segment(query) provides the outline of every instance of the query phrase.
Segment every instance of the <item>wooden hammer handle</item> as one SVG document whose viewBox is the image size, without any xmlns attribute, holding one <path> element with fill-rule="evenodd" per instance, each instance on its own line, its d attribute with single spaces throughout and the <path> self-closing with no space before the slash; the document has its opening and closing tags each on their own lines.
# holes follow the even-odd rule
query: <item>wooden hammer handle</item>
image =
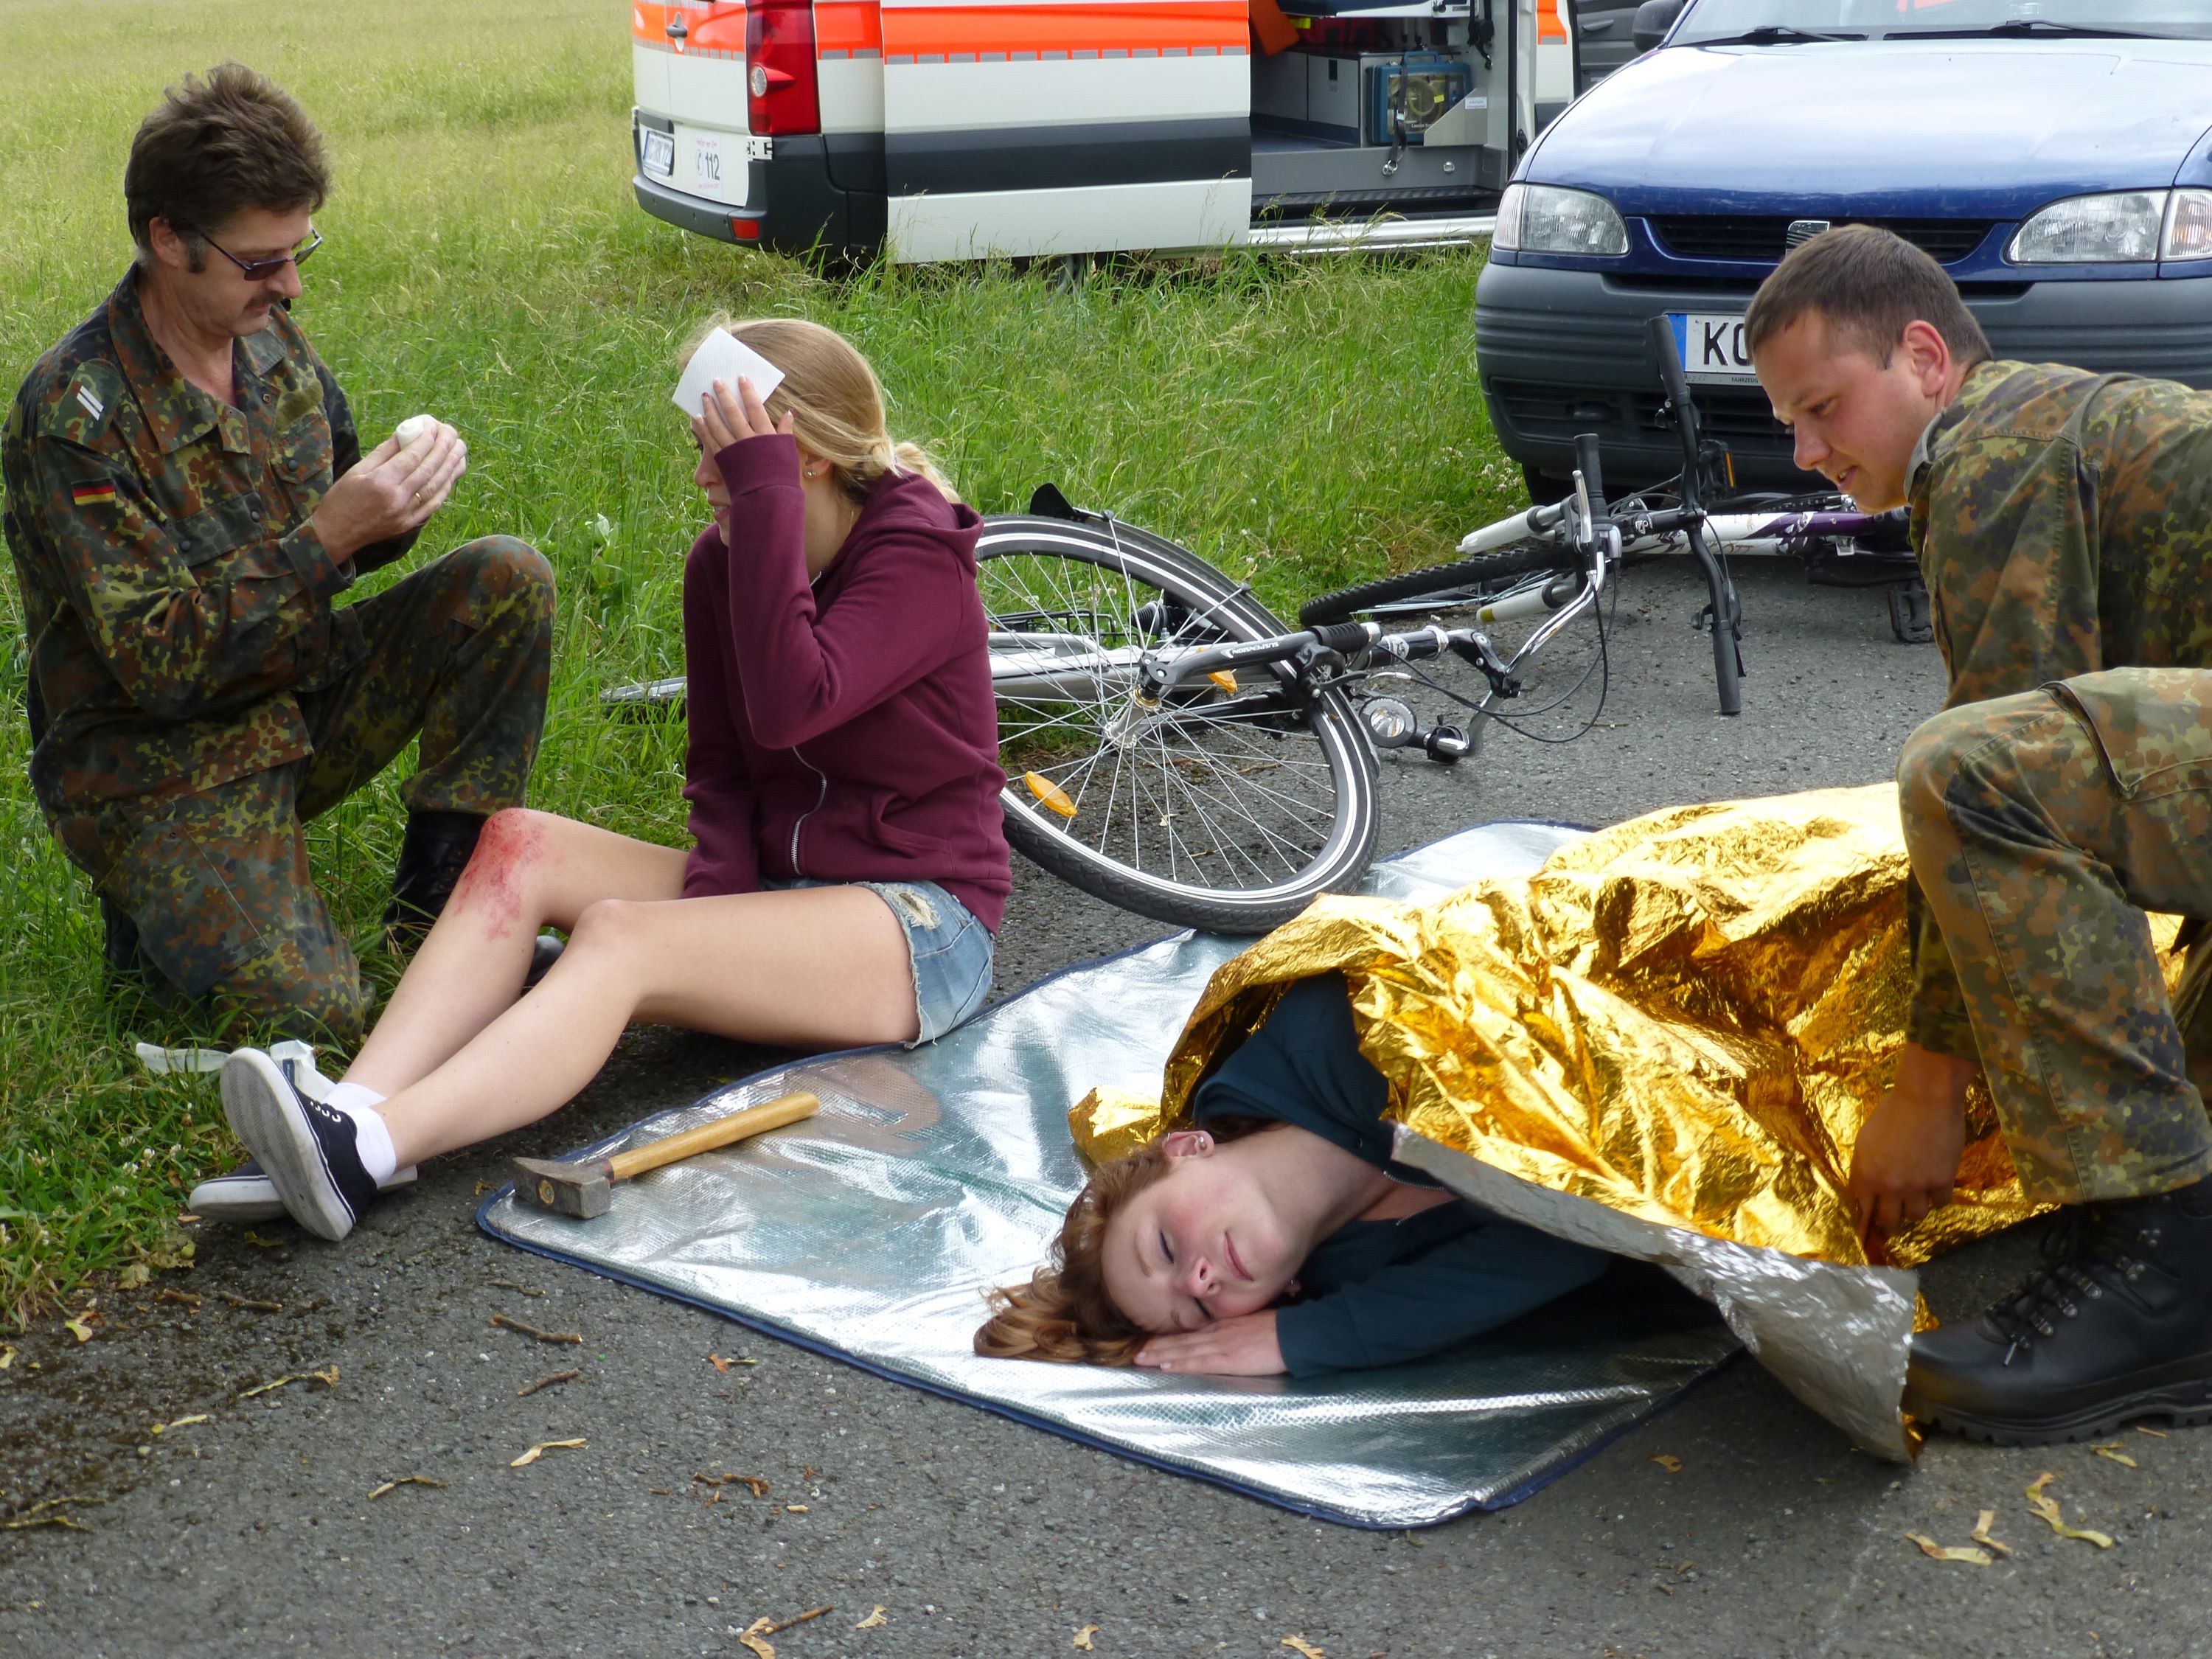
<svg viewBox="0 0 2212 1659">
<path fill-rule="evenodd" d="M 713 1121 L 617 1154 L 607 1161 L 610 1179 L 620 1181 L 813 1115 L 819 1109 L 818 1099 L 810 1091 L 798 1091 L 738 1110 Z"/>
</svg>

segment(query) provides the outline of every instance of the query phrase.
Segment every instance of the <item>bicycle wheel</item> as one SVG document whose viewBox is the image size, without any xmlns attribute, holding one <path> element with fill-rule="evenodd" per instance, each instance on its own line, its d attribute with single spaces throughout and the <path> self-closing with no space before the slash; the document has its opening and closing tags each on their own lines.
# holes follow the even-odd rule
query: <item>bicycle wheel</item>
<svg viewBox="0 0 2212 1659">
<path fill-rule="evenodd" d="M 1381 579 L 1325 594 L 1304 604 L 1298 613 L 1301 624 L 1308 627 L 1341 621 L 1376 606 L 1431 596 L 1449 596 L 1452 604 L 1477 602 L 1500 588 L 1530 575 L 1553 573 L 1577 573 L 1583 568 L 1580 556 L 1569 548 L 1534 546 L 1509 549 Z"/>
<path fill-rule="evenodd" d="M 1135 695 L 1145 659 L 1290 632 L 1243 588 L 1174 544 L 1126 526 L 1012 514 L 988 520 L 978 545 L 979 583 L 990 623 L 994 680 L 999 702 L 1006 828 L 1013 847 L 1049 872 L 1119 907 L 1175 925 L 1239 934 L 1262 932 L 1298 914 L 1317 893 L 1355 884 L 1372 855 L 1377 823 L 1373 760 L 1364 733 L 1340 690 L 1299 702 L 1291 672 L 1279 666 L 1202 678 L 1147 708 Z"/>
</svg>

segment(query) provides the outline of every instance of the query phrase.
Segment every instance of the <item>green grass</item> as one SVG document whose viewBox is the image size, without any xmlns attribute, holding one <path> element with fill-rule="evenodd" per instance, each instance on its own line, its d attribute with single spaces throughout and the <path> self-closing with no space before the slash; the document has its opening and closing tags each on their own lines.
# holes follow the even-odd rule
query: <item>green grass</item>
<svg viewBox="0 0 2212 1659">
<path fill-rule="evenodd" d="M 611 0 L 383 0 L 374 7 L 278 9 L 234 0 L 88 8 L 71 0 L 12 0 L 0 14 L 0 189 L 10 228 L 0 243 L 0 368 L 9 386 L 112 286 L 129 257 L 118 184 L 131 131 L 168 81 L 235 55 L 287 84 L 325 128 L 338 171 L 300 317 L 348 388 L 369 442 L 418 408 L 452 420 L 471 441 L 471 473 L 428 535 L 434 546 L 499 530 L 535 541 L 558 568 L 562 606 L 550 722 L 532 802 L 680 845 L 680 728 L 603 721 L 594 706 L 602 684 L 680 670 L 680 559 L 702 516 L 688 479 L 687 435 L 667 401 L 675 344 L 711 310 L 804 313 L 846 331 L 876 363 L 893 398 L 895 433 L 927 443 L 983 511 L 1018 507 L 1041 480 L 1189 544 L 1287 608 L 1314 591 L 1440 556 L 1461 531 L 1522 502 L 1518 477 L 1496 449 L 1474 391 L 1473 256 L 1302 263 L 1257 257 L 1134 264 L 1069 291 L 1008 268 L 869 271 L 839 281 L 686 236 L 641 214 L 629 199 L 626 15 Z M 233 1153 L 210 1085 L 143 1076 L 131 1040 L 191 1034 L 104 997 L 91 893 L 54 850 L 25 786 L 21 612 L 12 583 L 0 597 L 0 1318 L 20 1322 L 98 1275 L 176 1261 L 186 1245 L 173 1219 L 189 1182 Z M 401 819 L 391 775 L 313 828 L 317 879 L 365 945 L 380 904 Z"/>
</svg>

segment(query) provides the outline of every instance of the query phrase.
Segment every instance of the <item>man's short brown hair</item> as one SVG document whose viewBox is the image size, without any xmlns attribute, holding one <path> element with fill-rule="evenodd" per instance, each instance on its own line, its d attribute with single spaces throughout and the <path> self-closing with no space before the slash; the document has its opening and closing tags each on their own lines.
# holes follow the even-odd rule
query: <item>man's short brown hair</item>
<svg viewBox="0 0 2212 1659">
<path fill-rule="evenodd" d="M 158 216 L 186 239 L 199 263 L 199 240 L 247 210 L 260 209 L 279 213 L 316 210 L 328 197 L 329 176 L 321 136 L 295 100 L 262 76 L 236 62 L 223 62 L 203 80 L 188 75 L 143 122 L 132 143 L 123 182 L 130 227 L 143 258 L 150 252 L 150 224 Z"/>
<path fill-rule="evenodd" d="M 1756 292 L 1745 315 L 1745 348 L 1755 357 L 1760 346 L 1809 313 L 1820 313 L 1844 345 L 1861 350 L 1877 363 L 1887 363 L 1911 321 L 1926 321 L 1940 332 L 1960 366 L 1969 368 L 1992 356 L 1990 343 L 1948 273 L 1929 255 L 1884 228 L 1851 223 L 1823 232 L 1789 252 Z"/>
</svg>

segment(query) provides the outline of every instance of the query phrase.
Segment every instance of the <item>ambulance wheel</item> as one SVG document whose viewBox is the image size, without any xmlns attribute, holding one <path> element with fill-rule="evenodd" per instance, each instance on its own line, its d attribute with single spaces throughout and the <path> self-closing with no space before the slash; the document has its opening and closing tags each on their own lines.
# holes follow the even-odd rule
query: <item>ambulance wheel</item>
<svg viewBox="0 0 2212 1659">
<path fill-rule="evenodd" d="M 1356 717 L 1340 690 L 1299 702 L 1288 671 L 1269 667 L 1200 680 L 1148 708 L 1136 699 L 1138 665 L 1145 657 L 1291 632 L 1244 588 L 1173 543 L 1109 520 L 1008 514 L 987 520 L 977 550 L 998 703 L 1006 831 L 1014 848 L 1052 873 L 1116 906 L 1170 925 L 1231 933 L 1260 933 L 1300 913 L 1317 893 L 1354 887 L 1373 855 L 1377 824 L 1374 762 Z"/>
</svg>

